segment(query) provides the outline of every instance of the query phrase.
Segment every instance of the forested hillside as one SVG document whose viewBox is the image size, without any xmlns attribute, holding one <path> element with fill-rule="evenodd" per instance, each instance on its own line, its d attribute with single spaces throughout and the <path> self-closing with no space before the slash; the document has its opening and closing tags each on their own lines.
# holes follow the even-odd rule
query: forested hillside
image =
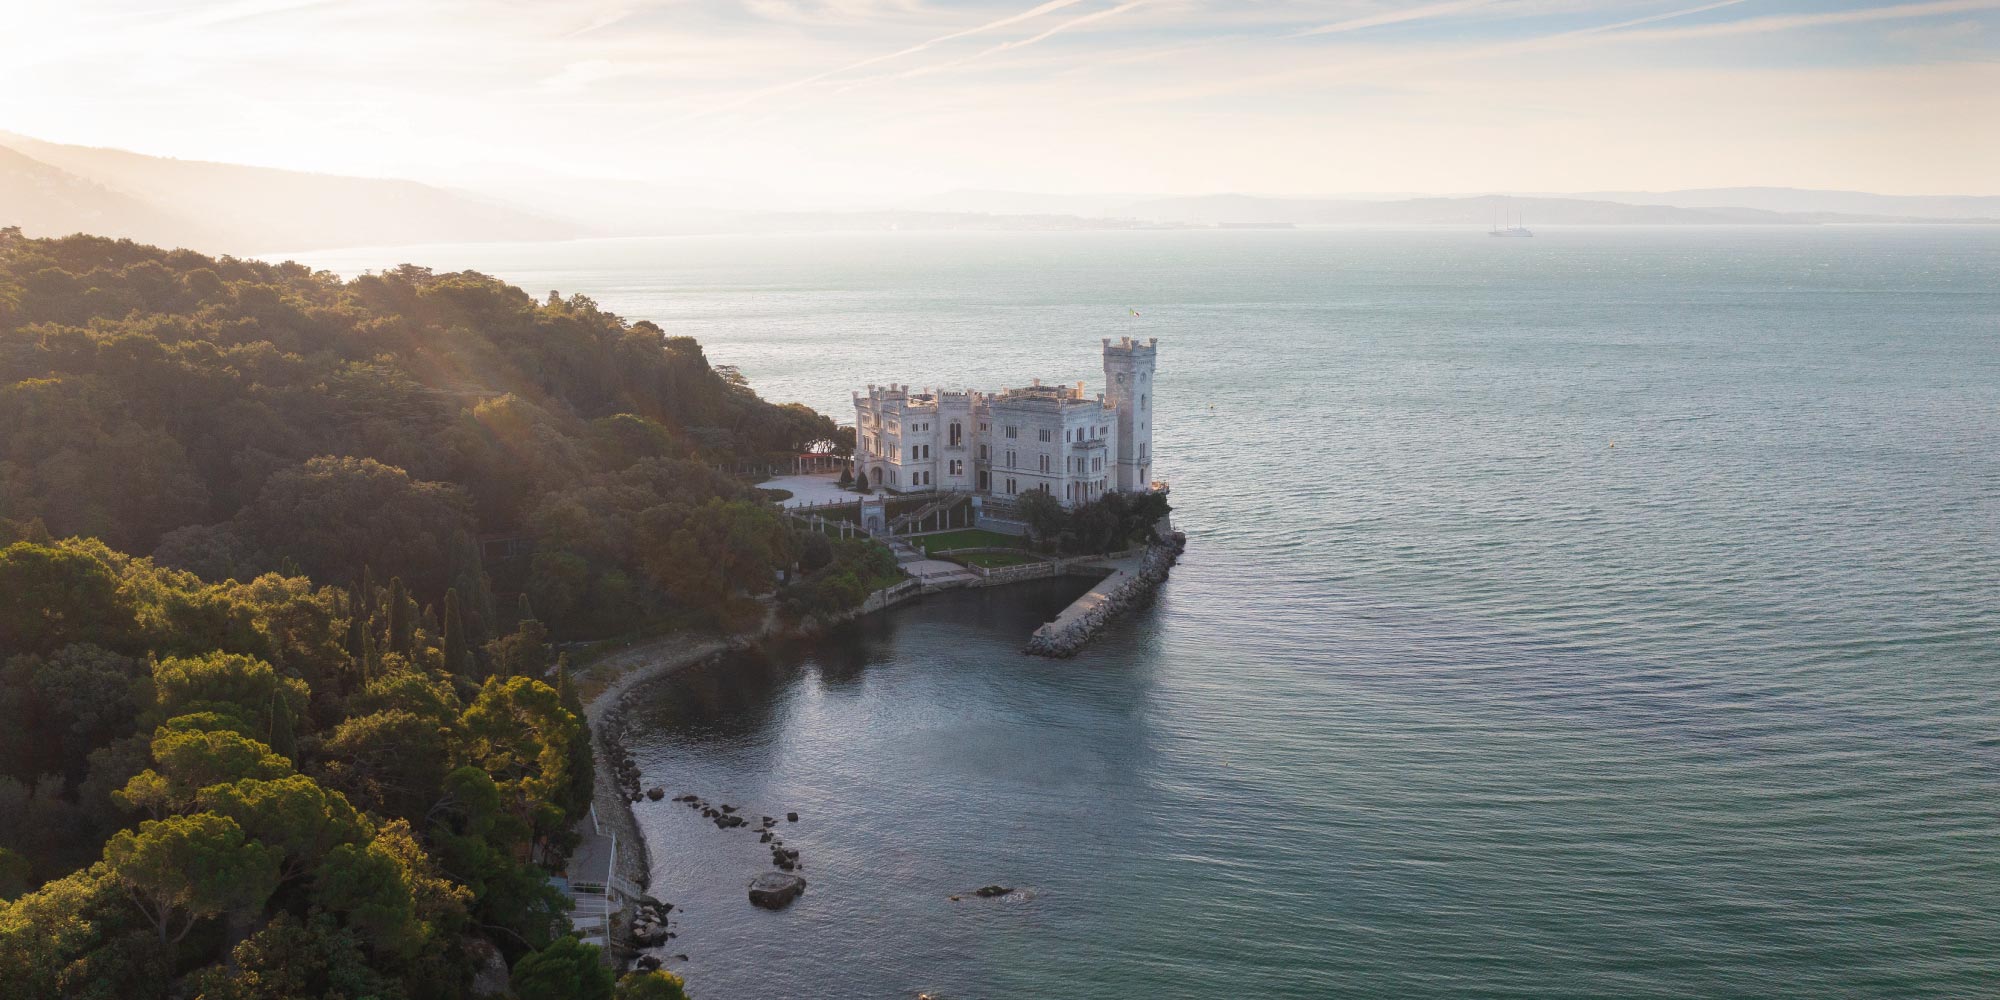
<svg viewBox="0 0 2000 1000">
<path fill-rule="evenodd" d="M 604 313 L 582 296 L 541 300 L 478 273 L 436 274 L 414 266 L 346 282 L 326 273 L 86 237 L 39 241 L 0 229 L 0 901 L 0 1000 L 53 997 L 386 1000 L 471 996 L 475 971 L 510 963 L 520 997 L 609 997 L 611 985 L 593 950 L 561 936 L 563 899 L 547 879 L 562 868 L 592 788 L 591 756 L 577 696 L 547 639 L 672 626 L 743 625 L 775 606 L 797 615 L 849 607 L 896 570 L 881 547 L 799 532 L 734 474 L 839 434 L 824 416 L 759 400 L 733 373 L 712 369 L 695 342 Z M 672 978 L 658 973 L 620 986 L 672 997 Z"/>
<path fill-rule="evenodd" d="M 539 300 L 485 275 L 404 268 L 347 281 L 294 264 L 273 265 L 87 237 L 38 240 L 0 231 L 0 515 L 20 538 L 37 522 L 52 537 L 83 535 L 216 580 L 290 567 L 322 583 L 357 586 L 365 572 L 404 579 L 421 602 L 435 604 L 451 586 L 465 597 L 472 631 L 485 638 L 512 619 L 511 599 L 496 616 L 483 577 L 490 572 L 501 591 L 525 591 L 537 615 L 562 636 L 618 632 L 678 610 L 726 614 L 725 596 L 760 583 L 792 556 L 776 515 L 723 471 L 783 460 L 807 443 L 839 436 L 830 420 L 803 407 L 762 402 L 732 373 L 711 368 L 696 342 L 603 312 L 584 296 Z M 778 548 L 718 563 L 746 575 L 721 579 L 671 554 L 680 545 L 762 538 Z M 502 538 L 515 564 L 487 566 L 480 540 Z"/>
<path fill-rule="evenodd" d="M 569 821 L 587 810 L 593 773 L 575 694 L 561 678 L 545 684 L 539 645 L 478 680 L 454 604 L 440 623 L 427 620 L 397 581 L 362 597 L 278 574 L 220 586 L 115 553 L 93 540 L 0 549 L 0 894 L 20 897 L 0 907 L 0 998 L 408 998 L 461 996 L 486 955 L 521 956 L 557 941 L 564 901 L 542 873 L 570 847 Z"/>
</svg>

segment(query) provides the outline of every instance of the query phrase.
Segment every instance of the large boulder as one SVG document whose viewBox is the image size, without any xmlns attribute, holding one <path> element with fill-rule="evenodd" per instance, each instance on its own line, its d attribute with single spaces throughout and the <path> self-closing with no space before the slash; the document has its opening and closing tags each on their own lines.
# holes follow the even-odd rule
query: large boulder
<svg viewBox="0 0 2000 1000">
<path fill-rule="evenodd" d="M 464 950 L 474 963 L 475 969 L 469 995 L 478 998 L 501 998 L 510 996 L 510 976 L 505 958 L 495 946 L 481 938 L 468 937 L 463 940 Z"/>
<path fill-rule="evenodd" d="M 803 893 L 807 884 L 805 879 L 796 875 L 774 872 L 757 875 L 750 883 L 748 893 L 751 903 L 769 909 L 782 909 Z"/>
</svg>

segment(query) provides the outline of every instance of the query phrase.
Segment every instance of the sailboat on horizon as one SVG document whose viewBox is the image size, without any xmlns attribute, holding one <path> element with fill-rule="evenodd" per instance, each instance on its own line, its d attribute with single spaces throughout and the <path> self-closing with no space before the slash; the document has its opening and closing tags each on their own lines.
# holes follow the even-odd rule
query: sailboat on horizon
<svg viewBox="0 0 2000 1000">
<path fill-rule="evenodd" d="M 1489 236 L 1498 237 L 1533 237 L 1535 234 L 1524 226 L 1522 217 L 1517 213 L 1515 224 L 1510 226 L 1504 226 L 1504 210 L 1501 219 L 1489 233 Z"/>
</svg>

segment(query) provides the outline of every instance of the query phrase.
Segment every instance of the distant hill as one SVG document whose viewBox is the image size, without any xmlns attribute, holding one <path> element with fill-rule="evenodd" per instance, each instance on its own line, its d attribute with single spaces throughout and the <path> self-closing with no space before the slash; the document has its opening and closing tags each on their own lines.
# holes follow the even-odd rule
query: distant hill
<svg viewBox="0 0 2000 1000">
<path fill-rule="evenodd" d="M 149 156 L 120 150 L 58 144 L 0 132 L 0 226 L 19 225 L 27 235 L 63 235 L 80 231 L 238 255 L 343 246 L 556 239 L 586 235 L 578 225 L 549 220 L 494 202 L 412 181 L 350 177 Z"/>
<path fill-rule="evenodd" d="M 946 213 L 980 213 L 998 215 L 1067 215 L 1089 217 L 1116 217 L 1135 203 L 1151 200 L 1156 196 L 1107 194 L 1101 195 L 1060 195 L 1000 190 L 961 189 L 914 200 L 898 207 L 914 211 Z"/>
<path fill-rule="evenodd" d="M 1240 195 L 1216 195 L 1146 201 L 1127 206 L 1121 214 L 1158 221 L 1210 225 L 1234 223 L 1377 224 L 1490 226 L 1503 219 L 1533 225 L 1791 225 L 1831 222 L 1891 222 L 1912 221 L 1902 217 L 1816 212 L 1783 212 L 1731 206 L 1689 207 L 1556 197 L 1492 196 L 1390 200 L 1277 199 Z"/>
<path fill-rule="evenodd" d="M 1605 192 L 1574 194 L 1565 197 L 1693 208 L 1740 207 L 1790 213 L 1828 213 L 1958 221 L 2000 219 L 2000 196 L 1917 196 L 1887 195 L 1861 192 L 1770 187 L 1734 187 L 1653 192 Z"/>
<path fill-rule="evenodd" d="M 1520 215 L 1529 225 L 1788 225 L 1845 222 L 2000 221 L 2000 197 L 1919 197 L 1783 188 L 1722 188 L 1666 192 L 1613 192 L 1516 196 L 1435 196 L 1377 193 L 1305 198 L 1220 194 L 1178 197 L 1099 195 L 1052 195 L 1012 191 L 958 190 L 915 200 L 903 207 L 920 211 L 1025 215 L 1063 214 L 1107 218 L 1126 218 L 1185 225 L 1270 224 L 1492 225 L 1499 217 Z"/>
<path fill-rule="evenodd" d="M 199 223 L 0 145 L 0 225 L 20 225 L 29 235 L 65 233 L 83 230 L 101 230 L 148 242 L 175 242 L 206 245 L 218 237 Z"/>
</svg>

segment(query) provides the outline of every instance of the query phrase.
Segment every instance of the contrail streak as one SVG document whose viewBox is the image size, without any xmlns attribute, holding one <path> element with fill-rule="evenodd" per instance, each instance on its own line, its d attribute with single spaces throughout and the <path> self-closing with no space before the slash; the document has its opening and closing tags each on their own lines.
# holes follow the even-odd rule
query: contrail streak
<svg viewBox="0 0 2000 1000">
<path fill-rule="evenodd" d="M 680 120 L 685 121 L 739 108 L 755 102 L 827 79 L 871 66 L 916 54 L 943 43 L 1000 29 L 1075 5 L 1084 0 L 1049 0 L 1034 8 L 968 28 L 933 37 L 900 50 L 871 57 L 747 94 L 737 100 L 686 116 Z"/>
</svg>

